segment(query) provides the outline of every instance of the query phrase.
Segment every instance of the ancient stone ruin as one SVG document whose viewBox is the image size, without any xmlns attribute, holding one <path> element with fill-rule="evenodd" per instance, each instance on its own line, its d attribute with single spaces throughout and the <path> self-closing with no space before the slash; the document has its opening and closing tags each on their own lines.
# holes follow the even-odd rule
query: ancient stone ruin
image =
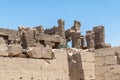
<svg viewBox="0 0 120 80">
<path fill-rule="evenodd" d="M 1 43 L 1 45 L 3 40 L 3 44 L 6 44 L 8 46 L 12 46 L 14 49 L 15 45 L 17 48 L 18 46 L 20 47 L 15 49 L 19 49 L 19 48 L 23 49 L 21 53 L 23 52 L 27 54 L 32 47 L 33 50 L 33 47 L 42 48 L 41 50 L 44 50 L 47 46 L 47 50 L 55 49 L 59 49 L 61 47 L 66 46 L 67 48 L 67 43 L 70 41 L 72 41 L 72 46 L 73 48 L 82 49 L 90 49 L 88 48 L 98 49 L 108 47 L 107 45 L 106 47 L 105 41 L 104 26 L 99 26 L 92 28 L 94 29 L 90 31 L 90 30 L 86 32 L 86 36 L 81 35 L 81 31 L 80 30 L 81 24 L 80 22 L 75 20 L 74 23 L 74 25 L 70 28 L 72 29 L 65 30 L 64 27 L 65 22 L 64 21 L 60 19 L 59 21 L 58 19 L 58 26 L 54 26 L 53 28 L 44 30 L 43 26 L 39 26 L 32 28 L 20 26 L 18 27 L 18 31 L 16 30 L 0 29 L 0 38 L 2 39 Z M 15 55 L 16 57 L 16 53 L 12 53 L 14 57 Z M 35 54 L 36 53 L 32 54 L 35 55 Z M 86 43 L 88 44 L 85 44 Z"/>
<path fill-rule="evenodd" d="M 113 48 L 108 44 L 105 43 L 105 33 L 104 26 L 100 25 L 101 26 L 96 26 L 91 30 L 86 31 L 86 35 L 82 35 L 80 30 L 81 24 L 79 21 L 75 20 L 73 26 L 69 29 L 65 30 L 65 21 L 61 19 L 57 20 L 58 25 L 50 29 L 44 29 L 43 26 L 37 26 L 32 28 L 28 27 L 20 26 L 19 25 L 18 30 L 13 30 L 0 28 L 0 80 L 120 80 L 120 47 L 113 47 Z M 70 40 L 71 42 L 72 48 L 69 48 L 67 44 Z"/>
</svg>

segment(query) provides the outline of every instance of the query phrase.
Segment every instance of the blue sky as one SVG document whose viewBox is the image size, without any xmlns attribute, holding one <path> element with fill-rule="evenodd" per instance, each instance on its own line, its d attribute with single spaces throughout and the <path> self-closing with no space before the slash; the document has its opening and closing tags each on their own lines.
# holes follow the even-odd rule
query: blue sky
<svg viewBox="0 0 120 80">
<path fill-rule="evenodd" d="M 75 20 L 79 20 L 81 23 L 82 24 L 81 28 L 81 32 L 84 36 L 85 35 L 85 31 L 89 30 L 98 25 L 104 25 L 105 27 L 106 39 L 106 43 L 111 43 L 112 46 L 119 46 L 120 44 L 120 4 L 120 0 L 0 0 L 0 27 L 5 28 L 13 29 L 17 29 L 18 25 L 21 25 L 29 27 L 34 27 L 39 25 L 43 25 L 45 29 L 46 28 L 51 28 L 55 25 L 57 25 L 57 21 L 58 19 L 62 19 L 65 20 L 65 27 L 66 29 L 70 28 L 73 24 L 74 19 Z"/>
</svg>

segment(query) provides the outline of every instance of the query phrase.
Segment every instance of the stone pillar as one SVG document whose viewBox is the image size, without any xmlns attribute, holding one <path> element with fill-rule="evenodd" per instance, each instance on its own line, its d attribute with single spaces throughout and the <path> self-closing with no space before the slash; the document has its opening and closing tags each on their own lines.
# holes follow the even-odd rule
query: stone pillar
<svg viewBox="0 0 120 80">
<path fill-rule="evenodd" d="M 95 47 L 94 38 L 94 32 L 92 31 L 87 31 L 86 33 L 86 37 L 87 47 L 90 48 L 94 48 Z"/>
<path fill-rule="evenodd" d="M 80 26 L 81 26 L 80 22 L 75 20 L 74 22 L 74 26 L 70 29 L 74 29 L 76 31 L 74 32 L 79 32 L 80 34 Z"/>
<path fill-rule="evenodd" d="M 71 29 L 66 30 L 65 35 L 67 39 L 67 41 L 71 40 L 72 37 L 72 47 L 76 48 L 80 48 L 81 46 L 80 47 L 81 41 L 80 35 L 81 37 L 80 26 L 81 26 L 80 22 L 75 20 L 74 23 L 74 24 L 71 28 Z M 83 44 L 81 45 L 84 45 L 84 42 L 82 42 Z"/>
<path fill-rule="evenodd" d="M 97 48 L 101 48 L 105 47 L 105 39 L 104 26 L 97 26 L 93 28 L 95 35 L 95 47 Z"/>
<path fill-rule="evenodd" d="M 81 36 L 81 48 L 84 48 L 85 46 L 85 41 L 84 36 Z"/>
<path fill-rule="evenodd" d="M 72 39 L 72 47 L 75 48 L 80 48 L 80 44 L 81 40 L 79 36 L 73 36 Z"/>
<path fill-rule="evenodd" d="M 80 39 L 76 39 L 72 40 L 72 47 L 75 48 L 80 48 Z"/>
<path fill-rule="evenodd" d="M 63 36 L 65 39 L 65 35 L 64 24 L 65 23 L 64 20 L 60 19 L 58 21 L 59 33 L 60 31 L 59 35 Z"/>
<path fill-rule="evenodd" d="M 90 39 L 90 43 L 89 48 L 94 48 L 95 47 L 94 42 L 94 35 L 90 35 L 89 37 Z"/>
<path fill-rule="evenodd" d="M 105 38 L 104 27 L 102 26 L 100 26 L 100 42 L 106 43 L 105 42 Z"/>
<path fill-rule="evenodd" d="M 40 33 L 44 33 L 44 29 L 43 26 L 39 26 L 38 29 L 38 30 Z"/>
</svg>

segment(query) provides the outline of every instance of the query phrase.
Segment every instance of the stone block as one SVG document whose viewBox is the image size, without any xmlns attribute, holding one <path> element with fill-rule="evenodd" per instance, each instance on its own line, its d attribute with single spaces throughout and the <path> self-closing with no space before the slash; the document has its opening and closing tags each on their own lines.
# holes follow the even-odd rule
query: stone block
<svg viewBox="0 0 120 80">
<path fill-rule="evenodd" d="M 20 56 L 18 55 L 22 54 L 23 49 L 22 48 L 20 44 L 12 44 L 8 46 L 8 52 L 9 56 L 12 56 L 10 57 L 15 56 Z"/>
<path fill-rule="evenodd" d="M 83 51 L 78 52 L 75 54 L 73 54 L 73 59 L 78 62 L 94 62 L 94 53 L 90 52 L 87 52 L 83 50 Z"/>
<path fill-rule="evenodd" d="M 113 76 L 112 75 L 111 80 L 120 80 L 120 76 Z"/>
<path fill-rule="evenodd" d="M 116 80 L 111 78 L 113 77 L 111 77 L 110 75 L 109 77 L 106 77 L 102 80 Z"/>
<path fill-rule="evenodd" d="M 114 70 L 110 71 L 113 73 L 113 76 L 120 76 L 120 65 L 113 65 L 112 68 Z"/>
<path fill-rule="evenodd" d="M 8 51 L 7 53 L 8 48 L 6 44 L 1 44 L 0 47 L 0 56 L 7 57 L 8 55 Z"/>
<path fill-rule="evenodd" d="M 78 68 L 78 70 L 86 70 L 84 71 L 89 70 L 87 71 L 91 70 L 94 71 L 95 69 L 95 63 L 85 62 L 79 62 L 78 64 L 77 62 Z"/>
<path fill-rule="evenodd" d="M 95 80 L 95 71 L 84 71 L 84 79 L 87 80 Z"/>
<path fill-rule="evenodd" d="M 102 76 L 96 76 L 96 80 L 104 80 L 104 77 Z"/>
<path fill-rule="evenodd" d="M 84 51 L 80 53 L 81 57 L 81 61 L 86 62 L 94 62 L 94 53 L 90 52 L 86 52 Z"/>
<path fill-rule="evenodd" d="M 4 39 L 2 38 L 0 38 L 0 45 L 5 44 L 6 44 Z"/>
<path fill-rule="evenodd" d="M 41 58 L 48 59 L 52 59 L 54 54 L 50 48 L 40 47 L 29 47 L 28 50 L 28 52 L 27 52 L 30 57 L 33 58 Z"/>
<path fill-rule="evenodd" d="M 103 77 L 104 75 L 104 67 L 102 66 L 98 66 L 100 67 L 96 66 L 95 69 L 95 74 L 96 76 L 100 76 Z M 97 77 L 96 79 L 98 79 Z"/>
<path fill-rule="evenodd" d="M 117 64 L 117 57 L 115 56 L 107 56 L 105 57 L 104 58 L 104 65 L 113 65 Z"/>
<path fill-rule="evenodd" d="M 111 66 L 108 65 L 106 66 L 104 66 L 96 67 L 96 75 L 107 77 L 113 76 L 114 67 L 110 65 Z"/>
<path fill-rule="evenodd" d="M 100 49 L 96 50 L 95 51 L 95 58 L 98 57 L 103 57 L 103 51 Z"/>
<path fill-rule="evenodd" d="M 118 60 L 119 60 L 120 48 L 120 47 L 115 47 L 113 48 L 106 48 L 100 49 L 95 51 L 95 62 L 96 66 L 95 69 L 96 79 L 99 80 L 120 80 L 120 66 Z"/>
<path fill-rule="evenodd" d="M 100 56 L 111 56 L 115 55 L 115 49 L 113 48 L 104 48 L 96 50 L 95 49 L 95 54 L 96 52 L 95 57 Z"/>
<path fill-rule="evenodd" d="M 96 68 L 98 66 L 103 66 L 105 62 L 105 58 L 103 57 L 96 57 L 95 60 L 95 64 Z"/>
</svg>

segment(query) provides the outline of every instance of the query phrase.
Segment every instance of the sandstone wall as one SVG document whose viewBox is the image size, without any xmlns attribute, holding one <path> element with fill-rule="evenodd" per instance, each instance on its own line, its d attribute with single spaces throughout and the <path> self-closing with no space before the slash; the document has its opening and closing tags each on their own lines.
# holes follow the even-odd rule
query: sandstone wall
<svg viewBox="0 0 120 80">
<path fill-rule="evenodd" d="M 113 48 L 106 48 L 100 49 L 95 51 L 95 62 L 96 66 L 95 69 L 96 67 L 95 71 L 96 75 L 96 80 L 120 80 L 120 47 L 115 47 Z"/>
<path fill-rule="evenodd" d="M 0 57 L 0 80 L 69 80 L 69 74 L 68 65 L 67 54 L 66 50 L 61 50 L 63 49 L 57 50 L 57 49 L 55 50 L 54 48 L 53 52 L 55 52 L 55 59 L 51 60 L 36 59 L 22 58 L 16 58 Z"/>
<path fill-rule="evenodd" d="M 70 80 L 95 80 L 95 68 L 94 57 L 94 53 L 85 51 L 86 50 L 82 50 L 78 51 L 75 51 L 68 54 L 70 55 L 72 53 L 74 54 L 71 56 L 69 56 L 69 67 L 70 76 Z"/>
</svg>

